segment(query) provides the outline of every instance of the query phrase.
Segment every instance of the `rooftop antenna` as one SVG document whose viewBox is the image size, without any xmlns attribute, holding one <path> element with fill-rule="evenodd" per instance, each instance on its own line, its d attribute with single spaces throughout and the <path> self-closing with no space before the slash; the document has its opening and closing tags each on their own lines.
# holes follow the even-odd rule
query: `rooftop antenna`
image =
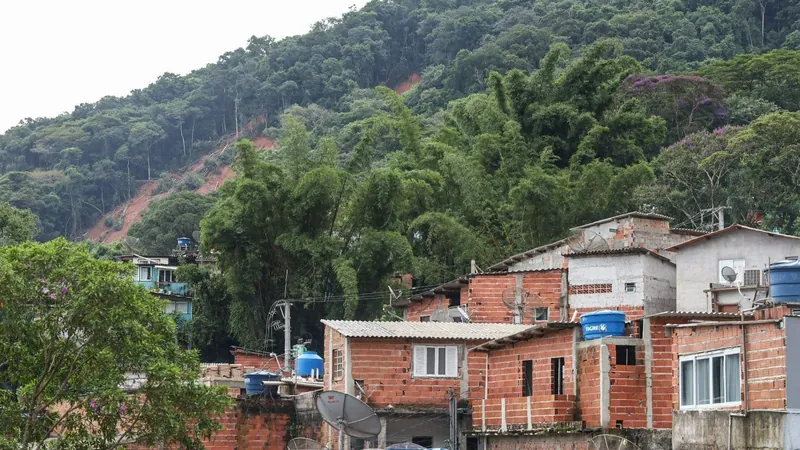
<svg viewBox="0 0 800 450">
<path fill-rule="evenodd" d="M 574 253 L 581 253 L 605 251 L 610 249 L 608 242 L 599 234 L 593 231 L 582 229 L 575 230 L 567 240 L 567 244 Z"/>
<path fill-rule="evenodd" d="M 593 449 L 598 450 L 640 450 L 639 447 L 629 440 L 621 436 L 609 434 L 600 434 L 590 439 L 589 441 Z"/>
<path fill-rule="evenodd" d="M 141 243 L 140 239 L 132 236 L 124 236 L 123 241 L 124 245 L 128 248 L 131 253 L 134 254 L 140 253 L 141 247 Z"/>
<path fill-rule="evenodd" d="M 352 395 L 336 391 L 325 391 L 318 394 L 315 399 L 315 405 L 317 410 L 326 422 L 339 431 L 338 440 L 338 450 L 345 450 L 345 435 L 361 439 L 369 439 L 378 436 L 381 432 L 383 426 L 372 408 Z"/>
<path fill-rule="evenodd" d="M 317 441 L 307 438 L 301 437 L 291 439 L 286 446 L 286 450 L 322 450 L 326 447 Z"/>
</svg>

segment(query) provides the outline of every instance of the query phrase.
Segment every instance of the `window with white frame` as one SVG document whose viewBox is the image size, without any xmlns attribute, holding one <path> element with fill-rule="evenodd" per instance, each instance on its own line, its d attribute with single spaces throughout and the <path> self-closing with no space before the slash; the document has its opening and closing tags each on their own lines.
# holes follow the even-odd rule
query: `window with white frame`
<svg viewBox="0 0 800 450">
<path fill-rule="evenodd" d="M 140 266 L 138 269 L 138 277 L 139 275 L 138 281 L 151 281 L 152 278 L 151 267 L 147 266 Z"/>
<path fill-rule="evenodd" d="M 183 314 L 188 314 L 188 308 L 189 302 L 173 301 L 167 302 L 166 313 L 170 314 L 174 313 Z"/>
<path fill-rule="evenodd" d="M 334 380 L 338 380 L 342 379 L 344 374 L 343 361 L 343 351 L 340 349 L 334 349 L 333 352 L 334 368 L 333 372 Z"/>
<path fill-rule="evenodd" d="M 438 346 L 416 345 L 413 347 L 414 355 L 414 377 L 458 377 L 458 346 Z"/>
<path fill-rule="evenodd" d="M 166 269 L 158 269 L 159 279 L 159 283 L 172 283 L 177 281 L 176 279 L 174 270 Z"/>
<path fill-rule="evenodd" d="M 548 321 L 549 319 L 549 308 L 547 307 L 537 307 L 534 311 L 534 317 L 535 321 Z"/>
<path fill-rule="evenodd" d="M 740 352 L 739 347 L 718 351 L 680 357 L 679 378 L 681 408 L 698 408 L 720 406 L 732 406 L 741 403 L 741 385 Z"/>
<path fill-rule="evenodd" d="M 731 283 L 722 275 L 722 271 L 724 267 L 729 267 L 735 271 L 736 277 L 735 281 L 743 283 L 744 281 L 745 259 L 729 259 L 725 260 L 718 260 L 718 282 L 721 284 L 726 284 Z"/>
</svg>

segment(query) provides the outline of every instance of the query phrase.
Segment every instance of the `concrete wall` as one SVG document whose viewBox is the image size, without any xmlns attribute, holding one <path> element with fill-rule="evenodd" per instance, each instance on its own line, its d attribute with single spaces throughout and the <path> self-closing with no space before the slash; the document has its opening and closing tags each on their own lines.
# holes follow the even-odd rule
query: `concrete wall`
<svg viewBox="0 0 800 450">
<path fill-rule="evenodd" d="M 778 261 L 786 257 L 800 254 L 800 240 L 775 236 L 756 231 L 742 230 L 733 230 L 679 250 L 676 257 L 677 271 L 677 309 L 685 311 L 706 311 L 709 306 L 706 294 L 702 291 L 709 289 L 709 283 L 719 283 L 718 266 L 719 260 L 734 259 L 744 259 L 746 269 L 765 269 L 769 260 Z"/>
<path fill-rule="evenodd" d="M 644 303 L 644 255 L 634 254 L 621 254 L 617 255 L 600 255 L 588 257 L 571 257 L 568 277 L 570 288 L 569 302 L 571 308 L 580 309 L 605 308 L 611 309 L 622 306 L 635 306 L 642 307 Z M 611 292 L 605 293 L 581 293 L 579 286 L 586 285 L 601 285 L 611 283 Z M 625 283 L 636 283 L 636 291 L 632 293 L 625 293 Z"/>
<path fill-rule="evenodd" d="M 676 269 L 675 265 L 651 256 L 642 255 L 643 273 L 643 297 L 645 312 L 646 315 L 654 314 L 659 312 L 676 310 Z"/>
<path fill-rule="evenodd" d="M 570 251 L 569 247 L 565 244 L 541 253 L 513 264 L 508 268 L 508 272 L 513 272 L 533 270 L 552 269 L 557 269 L 566 267 L 566 262 L 563 255 Z"/>
<path fill-rule="evenodd" d="M 729 435 L 733 450 L 793 450 L 800 447 L 800 414 L 786 411 L 749 411 L 746 417 L 730 416 L 733 411 L 675 411 L 673 421 L 673 450 L 716 449 L 728 448 Z"/>
</svg>

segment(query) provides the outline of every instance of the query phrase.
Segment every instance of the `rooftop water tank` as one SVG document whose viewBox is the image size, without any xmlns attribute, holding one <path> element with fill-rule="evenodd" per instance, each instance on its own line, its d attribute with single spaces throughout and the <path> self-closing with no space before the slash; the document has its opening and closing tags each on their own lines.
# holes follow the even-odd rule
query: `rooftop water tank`
<svg viewBox="0 0 800 450">
<path fill-rule="evenodd" d="M 590 340 L 602 338 L 608 336 L 624 336 L 626 316 L 624 312 L 605 310 L 585 314 L 581 316 L 581 323 L 585 340 Z"/>
<path fill-rule="evenodd" d="M 279 381 L 280 379 L 279 375 L 275 373 L 263 370 L 245 374 L 245 387 L 247 396 L 256 395 L 271 395 L 273 396 L 277 394 L 277 386 L 265 386 L 261 383 L 264 381 Z"/>
<path fill-rule="evenodd" d="M 787 260 L 774 263 L 765 271 L 768 278 L 770 289 L 770 296 L 777 302 L 800 302 L 800 260 Z"/>
<path fill-rule="evenodd" d="M 300 376 L 311 376 L 313 375 L 318 378 L 322 376 L 324 365 L 323 360 L 316 352 L 307 350 L 299 356 L 296 361 L 296 373 Z"/>
<path fill-rule="evenodd" d="M 187 237 L 181 237 L 177 239 L 179 248 L 187 248 L 191 245 L 192 239 Z"/>
</svg>

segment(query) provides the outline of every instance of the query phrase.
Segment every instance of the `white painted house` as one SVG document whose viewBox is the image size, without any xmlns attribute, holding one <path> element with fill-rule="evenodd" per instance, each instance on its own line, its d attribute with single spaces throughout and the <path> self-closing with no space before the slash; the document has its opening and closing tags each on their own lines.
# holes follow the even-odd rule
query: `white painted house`
<svg viewBox="0 0 800 450">
<path fill-rule="evenodd" d="M 759 291 L 758 287 L 766 285 L 764 271 L 770 263 L 788 259 L 796 259 L 800 254 L 800 237 L 769 232 L 740 225 L 732 225 L 723 229 L 676 245 L 666 250 L 676 252 L 677 309 L 681 311 L 712 311 L 716 310 L 729 312 L 750 308 Z M 732 269 L 735 276 L 734 281 L 729 281 L 721 274 L 725 267 Z"/>
</svg>

